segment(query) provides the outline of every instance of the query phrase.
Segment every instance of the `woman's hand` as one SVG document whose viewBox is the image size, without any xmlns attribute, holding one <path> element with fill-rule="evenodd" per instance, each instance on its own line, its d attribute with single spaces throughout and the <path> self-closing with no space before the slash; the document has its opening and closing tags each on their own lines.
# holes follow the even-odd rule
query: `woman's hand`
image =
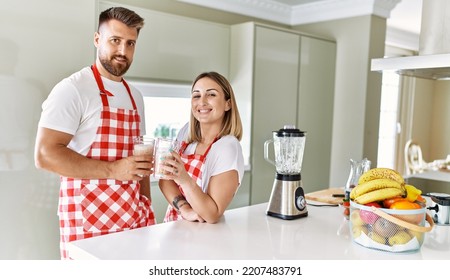
<svg viewBox="0 0 450 280">
<path fill-rule="evenodd" d="M 180 155 L 175 152 L 172 152 L 172 158 L 166 158 L 163 162 L 162 168 L 165 172 L 166 173 L 163 177 L 163 179 L 172 180 L 182 187 L 185 186 L 189 186 L 192 182 L 193 180 L 186 170 L 185 171 L 184 163 L 181 158 Z"/>
<path fill-rule="evenodd" d="M 166 158 L 163 163 L 162 169 L 167 173 L 162 179 L 174 181 L 180 188 L 182 193 L 190 204 L 189 211 L 187 205 L 179 209 L 182 210 L 182 216 L 185 220 L 213 223 L 217 223 L 230 203 L 239 185 L 238 171 L 234 170 L 230 170 L 211 177 L 209 183 L 207 193 L 204 193 L 193 178 L 185 171 L 184 163 L 179 155 L 173 152 L 171 158 Z"/>
<path fill-rule="evenodd" d="M 185 220 L 193 222 L 197 221 L 203 223 L 206 221 L 194 211 L 190 206 L 186 205 L 180 209 L 181 215 Z"/>
</svg>

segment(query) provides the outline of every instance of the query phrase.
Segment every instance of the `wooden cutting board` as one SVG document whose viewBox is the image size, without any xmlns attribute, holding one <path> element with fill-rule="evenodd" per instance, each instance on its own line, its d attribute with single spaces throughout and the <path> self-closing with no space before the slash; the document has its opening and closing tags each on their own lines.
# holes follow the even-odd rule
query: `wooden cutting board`
<svg viewBox="0 0 450 280">
<path fill-rule="evenodd" d="M 333 194 L 344 194 L 344 189 L 342 188 L 331 188 L 327 189 L 314 192 L 308 193 L 304 197 L 308 200 L 316 201 L 324 203 L 333 204 L 341 204 L 343 201 L 343 197 L 333 197 Z"/>
</svg>

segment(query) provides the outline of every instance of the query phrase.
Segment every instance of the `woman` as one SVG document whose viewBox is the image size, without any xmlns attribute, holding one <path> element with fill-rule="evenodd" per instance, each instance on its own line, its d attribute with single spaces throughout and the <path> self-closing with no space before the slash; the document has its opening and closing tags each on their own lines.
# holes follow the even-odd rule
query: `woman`
<svg viewBox="0 0 450 280">
<path fill-rule="evenodd" d="M 242 148 L 239 142 L 242 137 L 242 125 L 233 90 L 226 78 L 215 72 L 207 72 L 201 74 L 194 80 L 192 88 L 190 122 L 181 129 L 176 140 L 181 141 L 181 148 L 179 154 L 172 151 L 173 159 L 165 159 L 163 169 L 170 174 L 159 181 L 160 188 L 168 202 L 169 206 L 164 220 L 165 222 L 183 219 L 216 224 L 232 200 L 241 182 L 244 171 Z"/>
</svg>

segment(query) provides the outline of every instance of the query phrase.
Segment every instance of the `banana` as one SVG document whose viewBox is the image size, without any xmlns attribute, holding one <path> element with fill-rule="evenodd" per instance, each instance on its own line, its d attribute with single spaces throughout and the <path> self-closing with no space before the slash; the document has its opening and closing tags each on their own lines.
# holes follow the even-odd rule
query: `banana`
<svg viewBox="0 0 450 280">
<path fill-rule="evenodd" d="M 405 189 L 403 185 L 398 182 L 394 180 L 383 178 L 379 179 L 376 179 L 359 184 L 351 190 L 350 197 L 351 199 L 355 199 L 360 196 L 372 191 L 385 188 L 395 188 L 399 189 L 403 192 L 405 192 Z"/>
<path fill-rule="evenodd" d="M 366 204 L 372 202 L 379 201 L 404 194 L 404 191 L 398 188 L 392 187 L 386 187 L 388 188 L 384 188 L 371 191 L 364 194 L 355 198 L 354 201 L 359 204 Z"/>
<path fill-rule="evenodd" d="M 411 201 L 412 202 L 416 201 L 416 200 L 420 194 L 421 196 L 422 191 L 413 186 L 414 185 L 405 184 L 405 186 L 407 197 L 406 195 L 407 200 Z"/>
<path fill-rule="evenodd" d="M 405 231 L 403 230 L 401 230 L 394 235 L 388 238 L 388 242 L 390 246 L 405 244 L 409 242 L 412 238 L 412 236 Z"/>
<path fill-rule="evenodd" d="M 386 179 L 390 179 L 396 181 L 401 184 L 405 184 L 404 178 L 402 177 L 400 173 L 395 170 L 388 168 L 373 168 L 368 171 L 362 174 L 359 179 L 358 184 L 361 184 L 372 180 L 384 178 Z"/>
<path fill-rule="evenodd" d="M 386 242 L 386 238 L 372 231 L 373 232 L 368 232 L 368 236 L 374 241 L 378 243 L 385 244 Z"/>
</svg>

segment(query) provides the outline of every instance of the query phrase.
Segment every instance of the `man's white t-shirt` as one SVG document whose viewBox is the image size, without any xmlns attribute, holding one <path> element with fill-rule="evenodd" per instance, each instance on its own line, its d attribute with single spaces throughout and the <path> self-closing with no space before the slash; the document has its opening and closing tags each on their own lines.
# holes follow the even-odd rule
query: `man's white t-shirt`
<svg viewBox="0 0 450 280">
<path fill-rule="evenodd" d="M 93 72 L 90 67 L 86 67 L 81 70 L 64 79 L 54 87 L 46 100 L 42 103 L 42 111 L 39 126 L 67 133 L 73 135 L 73 138 L 67 147 L 83 155 L 87 155 L 91 145 L 95 139 L 97 130 L 101 123 L 100 116 L 102 108 L 102 103 L 98 87 L 94 77 Z M 101 77 L 105 88 L 115 96 L 108 96 L 109 107 L 128 109 L 133 109 L 132 103 L 126 88 L 122 82 L 117 82 Z M 143 98 L 141 93 L 134 87 L 128 83 L 130 89 L 141 119 L 141 135 L 145 135 L 145 118 Z"/>
<path fill-rule="evenodd" d="M 211 177 L 231 170 L 236 170 L 238 173 L 239 185 L 240 187 L 244 173 L 244 160 L 241 146 L 239 140 L 235 137 L 230 135 L 226 135 L 217 140 L 212 146 L 206 157 L 202 178 L 202 191 L 206 193 L 208 188 L 209 180 Z M 179 131 L 177 138 L 178 141 L 185 141 L 188 135 L 189 125 L 188 123 Z M 196 142 L 188 145 L 183 154 L 187 155 L 194 154 L 197 146 Z"/>
</svg>

